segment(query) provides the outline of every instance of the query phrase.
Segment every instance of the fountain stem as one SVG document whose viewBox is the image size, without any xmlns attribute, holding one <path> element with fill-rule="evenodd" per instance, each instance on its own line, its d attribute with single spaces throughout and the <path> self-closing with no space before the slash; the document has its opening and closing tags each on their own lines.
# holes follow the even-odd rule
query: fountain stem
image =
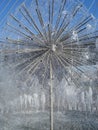
<svg viewBox="0 0 98 130">
<path fill-rule="evenodd" d="M 50 130 L 53 130 L 53 74 L 51 60 L 50 63 Z"/>
</svg>

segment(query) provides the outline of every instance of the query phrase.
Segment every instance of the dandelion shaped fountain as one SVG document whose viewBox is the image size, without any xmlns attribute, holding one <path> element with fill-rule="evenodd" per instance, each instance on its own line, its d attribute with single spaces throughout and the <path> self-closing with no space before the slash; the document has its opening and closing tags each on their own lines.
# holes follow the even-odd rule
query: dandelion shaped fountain
<svg viewBox="0 0 98 130">
<path fill-rule="evenodd" d="M 85 7 L 80 1 L 76 0 L 29 0 L 25 0 L 15 11 L 8 16 L 7 22 L 5 26 L 2 31 L 2 38 L 0 38 L 0 105 L 0 129 L 5 130 L 98 130 L 98 118 L 97 114 L 98 110 L 98 43 L 98 26 L 96 20 L 93 15 L 88 13 L 88 11 Z"/>
</svg>

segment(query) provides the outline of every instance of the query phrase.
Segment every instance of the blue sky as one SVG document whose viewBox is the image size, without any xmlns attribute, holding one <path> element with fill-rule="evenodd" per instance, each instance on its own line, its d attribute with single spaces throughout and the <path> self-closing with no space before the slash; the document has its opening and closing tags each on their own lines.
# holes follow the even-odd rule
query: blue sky
<svg viewBox="0 0 98 130">
<path fill-rule="evenodd" d="M 92 13 L 98 20 L 98 0 L 84 0 L 84 4 L 87 8 L 90 8 L 90 13 Z M 83 1 L 83 0 L 79 0 L 82 1 Z"/>
<path fill-rule="evenodd" d="M 7 13 L 13 12 L 16 7 L 25 0 L 0 0 L 0 28 L 3 24 L 5 20 L 6 22 L 6 16 L 9 14 Z M 84 5 L 89 9 L 90 7 L 90 13 L 92 13 L 97 19 L 98 17 L 98 0 L 81 0 L 79 1 L 84 2 Z"/>
</svg>

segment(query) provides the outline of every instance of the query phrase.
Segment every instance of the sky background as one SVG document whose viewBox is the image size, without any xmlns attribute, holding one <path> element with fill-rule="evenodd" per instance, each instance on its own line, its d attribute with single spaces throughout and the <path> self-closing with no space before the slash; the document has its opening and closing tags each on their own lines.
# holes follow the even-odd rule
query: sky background
<svg viewBox="0 0 98 130">
<path fill-rule="evenodd" d="M 14 11 L 14 10 L 19 4 L 20 6 L 20 2 L 21 3 L 25 0 L 0 0 L 0 29 L 5 22 L 8 14 Z M 98 0 L 79 0 L 84 3 L 85 6 L 89 9 L 90 9 L 89 12 L 92 13 L 98 20 Z"/>
</svg>

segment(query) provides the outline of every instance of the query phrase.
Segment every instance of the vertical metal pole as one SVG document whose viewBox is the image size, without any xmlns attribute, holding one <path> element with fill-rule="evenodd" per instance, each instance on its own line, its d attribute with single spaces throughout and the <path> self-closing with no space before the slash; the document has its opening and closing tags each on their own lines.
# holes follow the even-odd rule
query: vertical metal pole
<svg viewBox="0 0 98 130">
<path fill-rule="evenodd" d="M 53 130 L 53 72 L 52 68 L 51 59 L 50 61 L 50 130 Z"/>
</svg>

